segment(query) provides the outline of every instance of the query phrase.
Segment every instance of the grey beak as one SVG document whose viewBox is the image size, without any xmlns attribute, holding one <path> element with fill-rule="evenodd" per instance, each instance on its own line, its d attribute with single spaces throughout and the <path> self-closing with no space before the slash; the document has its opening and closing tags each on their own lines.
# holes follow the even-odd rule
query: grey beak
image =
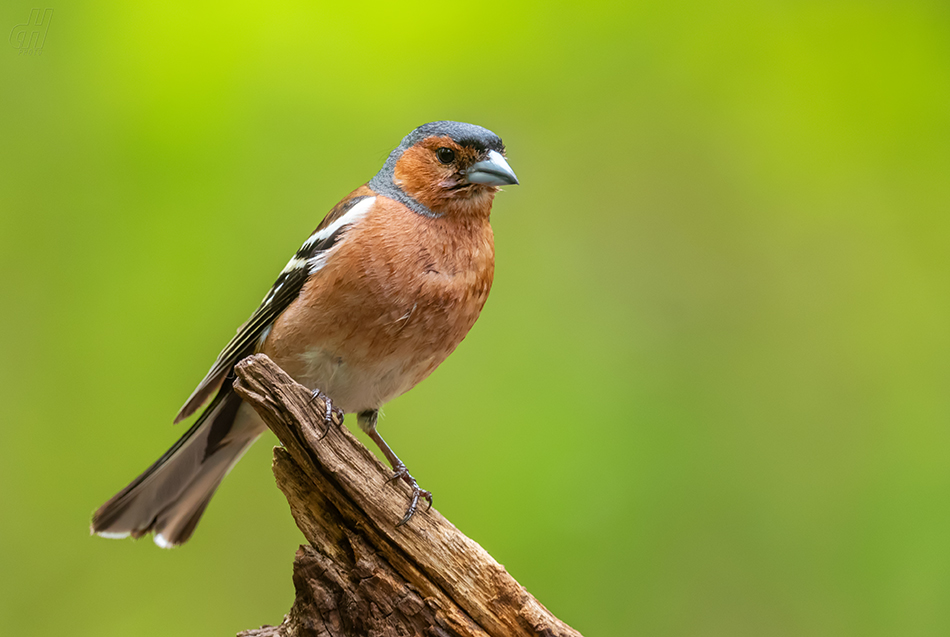
<svg viewBox="0 0 950 637">
<path fill-rule="evenodd" d="M 479 162 L 471 166 L 466 172 L 466 178 L 468 182 L 498 186 L 519 184 L 517 177 L 503 156 L 496 151 L 490 150 L 487 160 Z"/>
</svg>

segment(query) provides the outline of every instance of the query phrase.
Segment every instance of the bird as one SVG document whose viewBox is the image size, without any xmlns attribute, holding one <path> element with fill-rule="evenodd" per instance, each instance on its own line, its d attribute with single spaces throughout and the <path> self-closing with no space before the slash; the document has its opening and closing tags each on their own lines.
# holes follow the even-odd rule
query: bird
<svg viewBox="0 0 950 637">
<path fill-rule="evenodd" d="M 172 548 L 188 540 L 222 480 L 267 427 L 233 389 L 235 364 L 250 355 L 263 352 L 297 381 L 325 398 L 327 423 L 333 410 L 356 415 L 359 428 L 378 446 L 394 470 L 393 479 L 403 479 L 413 490 L 405 515 L 396 525 L 409 523 L 421 498 L 432 503 L 432 493 L 423 489 L 376 430 L 380 408 L 430 375 L 462 341 L 482 311 L 494 277 L 494 244 L 490 215 L 495 194 L 504 186 L 518 184 L 501 139 L 487 128 L 462 122 L 436 121 L 414 128 L 388 156 L 378 173 L 335 205 L 293 255 L 259 305 L 226 346 L 175 417 L 176 424 L 206 407 L 185 434 L 164 455 L 92 514 L 91 533 L 108 538 L 140 537 L 150 533 L 158 547 Z"/>
</svg>

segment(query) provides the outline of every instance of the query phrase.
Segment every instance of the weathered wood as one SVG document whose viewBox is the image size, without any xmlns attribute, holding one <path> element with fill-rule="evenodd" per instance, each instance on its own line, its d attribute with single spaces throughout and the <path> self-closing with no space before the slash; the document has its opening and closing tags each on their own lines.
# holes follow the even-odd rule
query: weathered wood
<svg viewBox="0 0 950 637">
<path fill-rule="evenodd" d="M 476 637 L 543 636 L 581 637 L 579 633 L 558 619 L 524 589 L 485 551 L 433 509 L 426 511 L 424 504 L 408 524 L 398 527 L 411 493 L 405 482 L 389 480 L 391 472 L 342 425 L 342 416 L 334 412 L 331 427 L 324 427 L 325 404 L 292 379 L 264 355 L 254 355 L 238 364 L 235 390 L 254 407 L 284 446 L 274 449 L 274 471 L 278 486 L 287 498 L 298 526 L 311 545 L 299 548 L 293 567 L 296 601 L 281 625 L 243 632 L 243 637 L 338 636 L 342 637 L 371 635 L 379 637 L 415 635 Z"/>
</svg>

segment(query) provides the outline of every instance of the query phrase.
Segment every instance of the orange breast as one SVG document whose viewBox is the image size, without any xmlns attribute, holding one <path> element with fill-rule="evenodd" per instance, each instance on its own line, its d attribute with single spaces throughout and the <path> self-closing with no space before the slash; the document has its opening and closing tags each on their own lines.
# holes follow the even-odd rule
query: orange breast
<svg viewBox="0 0 950 637">
<path fill-rule="evenodd" d="M 347 232 L 322 269 L 309 279 L 300 296 L 277 320 L 262 349 L 302 384 L 325 391 L 347 412 L 371 409 L 406 391 L 430 374 L 458 345 L 475 322 L 487 298 L 492 283 L 494 264 L 493 234 L 487 218 L 430 218 L 421 216 L 380 195 L 371 213 Z"/>
</svg>

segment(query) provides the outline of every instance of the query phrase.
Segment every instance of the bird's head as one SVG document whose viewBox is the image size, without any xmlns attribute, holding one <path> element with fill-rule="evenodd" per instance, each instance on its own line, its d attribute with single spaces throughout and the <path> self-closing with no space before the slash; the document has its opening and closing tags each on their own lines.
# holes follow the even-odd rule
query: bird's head
<svg viewBox="0 0 950 637">
<path fill-rule="evenodd" d="M 376 192 L 402 201 L 418 212 L 432 216 L 450 216 L 489 215 L 493 198 L 500 186 L 519 184 L 517 178 L 505 159 L 504 145 L 499 137 L 487 129 L 471 124 L 441 121 L 423 125 L 412 131 L 390 155 L 385 165 L 368 185 Z"/>
</svg>

